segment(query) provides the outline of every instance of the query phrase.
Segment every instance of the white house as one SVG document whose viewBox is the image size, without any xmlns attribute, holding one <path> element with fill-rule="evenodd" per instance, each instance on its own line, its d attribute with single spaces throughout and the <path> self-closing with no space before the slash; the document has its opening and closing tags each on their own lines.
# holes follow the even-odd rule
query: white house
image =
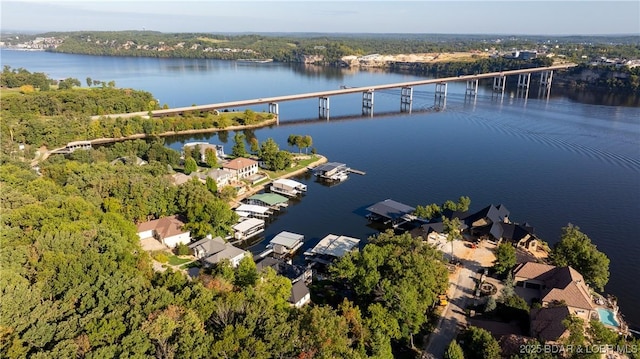
<svg viewBox="0 0 640 359">
<path fill-rule="evenodd" d="M 180 243 L 186 244 L 190 242 L 190 232 L 182 229 L 185 224 L 176 216 L 165 217 L 151 221 L 141 223 L 137 225 L 139 239 L 154 238 L 170 248 L 174 248 Z"/>
<path fill-rule="evenodd" d="M 223 168 L 229 170 L 236 179 L 238 180 L 252 176 L 258 172 L 258 162 L 254 160 L 247 158 L 236 158 L 222 165 Z"/>
<path fill-rule="evenodd" d="M 210 177 L 216 181 L 216 184 L 218 188 L 228 185 L 233 177 L 234 174 L 230 171 L 226 169 L 212 169 L 206 173 L 206 177 Z"/>
<path fill-rule="evenodd" d="M 211 144 L 207 142 L 191 142 L 184 144 L 183 148 L 191 148 L 192 150 L 197 146 L 199 147 L 200 155 L 200 161 L 205 163 L 206 159 L 206 150 L 209 149 L 213 150 L 217 157 L 219 162 L 221 160 L 225 157 L 223 145 Z"/>
<path fill-rule="evenodd" d="M 294 283 L 291 290 L 291 295 L 288 301 L 292 305 L 297 308 L 300 308 L 310 302 L 311 298 L 310 297 L 310 292 L 304 281 L 301 280 Z"/>
</svg>

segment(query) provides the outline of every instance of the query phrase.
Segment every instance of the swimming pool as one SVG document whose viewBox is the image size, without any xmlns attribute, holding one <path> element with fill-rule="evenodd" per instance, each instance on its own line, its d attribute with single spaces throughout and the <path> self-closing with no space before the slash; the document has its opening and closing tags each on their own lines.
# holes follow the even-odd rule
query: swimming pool
<svg viewBox="0 0 640 359">
<path fill-rule="evenodd" d="M 597 308 L 598 313 L 600 318 L 600 320 L 603 324 L 616 327 L 619 327 L 619 323 L 616 321 L 614 312 L 612 310 L 603 308 Z"/>
</svg>

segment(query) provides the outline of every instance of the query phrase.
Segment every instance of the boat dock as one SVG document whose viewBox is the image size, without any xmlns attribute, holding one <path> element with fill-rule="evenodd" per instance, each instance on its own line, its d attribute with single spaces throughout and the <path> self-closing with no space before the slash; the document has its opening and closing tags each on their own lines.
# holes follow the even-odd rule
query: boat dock
<svg viewBox="0 0 640 359">
<path fill-rule="evenodd" d="M 352 173 L 360 175 L 365 175 L 366 173 L 366 172 L 358 170 L 351 168 L 347 168 L 346 171 Z"/>
<path fill-rule="evenodd" d="M 365 176 L 366 172 L 347 167 L 345 163 L 330 162 L 319 166 L 313 169 L 314 175 L 323 179 L 331 181 L 345 181 L 348 177 L 348 173 L 352 173 Z"/>
</svg>

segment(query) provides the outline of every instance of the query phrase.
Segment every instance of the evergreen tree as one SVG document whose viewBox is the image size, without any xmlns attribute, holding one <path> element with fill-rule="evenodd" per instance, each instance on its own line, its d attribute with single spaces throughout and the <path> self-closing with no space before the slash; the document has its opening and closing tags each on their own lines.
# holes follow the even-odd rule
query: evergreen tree
<svg viewBox="0 0 640 359">
<path fill-rule="evenodd" d="M 187 176 L 188 175 L 197 170 L 197 164 L 193 157 L 189 157 L 185 159 L 184 172 Z"/>
<path fill-rule="evenodd" d="M 238 132 L 236 132 L 234 136 L 234 144 L 232 148 L 232 155 L 235 157 L 247 157 L 247 152 L 245 146 L 245 142 L 244 144 L 245 137 L 242 133 Z"/>
</svg>

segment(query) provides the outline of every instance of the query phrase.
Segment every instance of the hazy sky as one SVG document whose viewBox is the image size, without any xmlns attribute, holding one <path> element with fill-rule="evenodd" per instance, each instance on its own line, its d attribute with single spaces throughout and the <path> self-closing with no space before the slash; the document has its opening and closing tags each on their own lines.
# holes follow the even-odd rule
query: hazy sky
<svg viewBox="0 0 640 359">
<path fill-rule="evenodd" d="M 413 33 L 571 35 L 612 34 L 640 34 L 640 1 L 484 1 L 480 0 L 464 1 L 277 1 L 268 0 L 254 1 L 178 1 L 146 0 L 74 1 L 0 0 L 1 20 L 0 30 L 13 31 L 135 30 L 151 30 L 167 32 L 286 32 Z"/>
</svg>

